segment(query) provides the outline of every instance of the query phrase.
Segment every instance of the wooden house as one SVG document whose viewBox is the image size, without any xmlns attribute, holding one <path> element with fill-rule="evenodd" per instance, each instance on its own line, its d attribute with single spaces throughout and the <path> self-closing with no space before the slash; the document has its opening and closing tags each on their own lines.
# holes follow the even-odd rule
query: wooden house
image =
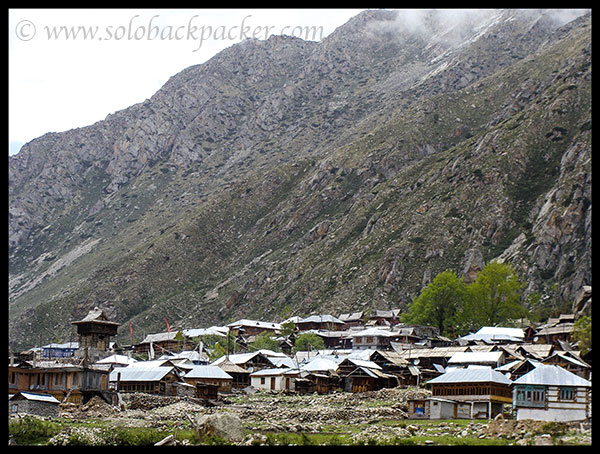
<svg viewBox="0 0 600 454">
<path fill-rule="evenodd" d="M 557 365 L 564 369 L 585 379 L 591 379 L 591 366 L 583 361 L 578 355 L 569 351 L 564 352 L 556 352 L 541 361 L 542 363 L 552 365 Z"/>
<path fill-rule="evenodd" d="M 377 390 L 384 388 L 398 386 L 398 380 L 396 376 L 384 373 L 379 365 L 372 361 L 347 357 L 338 364 L 337 373 L 340 376 L 343 389 L 349 392 L 363 392 Z"/>
<path fill-rule="evenodd" d="M 197 365 L 183 375 L 183 381 L 194 386 L 198 389 L 198 384 L 207 385 L 214 385 L 219 392 L 231 392 L 233 384 L 233 377 L 218 366 L 204 365 Z"/>
<path fill-rule="evenodd" d="M 579 421 L 591 418 L 591 382 L 555 365 L 540 365 L 514 381 L 513 398 L 513 407 L 516 412 L 516 420 L 527 419 L 549 421 Z"/>
<path fill-rule="evenodd" d="M 361 311 L 357 312 L 340 314 L 339 319 L 344 323 L 343 330 L 346 330 L 352 327 L 362 326 L 364 321 L 364 313 Z"/>
<path fill-rule="evenodd" d="M 149 334 L 138 344 L 135 347 L 136 353 L 144 353 L 148 354 L 148 358 L 152 360 L 159 356 L 166 354 L 172 354 L 181 350 L 183 346 L 182 342 L 176 339 L 178 332 L 172 331 L 173 332 L 168 332 Z"/>
<path fill-rule="evenodd" d="M 73 364 L 64 360 L 54 360 L 50 361 L 21 361 L 8 365 L 8 376 L 9 380 L 8 387 L 9 395 L 21 392 L 29 392 L 53 395 L 58 400 L 77 404 L 86 402 L 92 396 L 100 394 L 108 390 L 108 373 L 106 369 L 99 367 L 80 364 Z"/>
<path fill-rule="evenodd" d="M 313 332 L 322 339 L 323 339 L 324 345 L 326 349 L 343 349 L 352 348 L 352 338 L 347 331 L 316 330 L 310 331 L 308 332 Z"/>
<path fill-rule="evenodd" d="M 250 371 L 232 362 L 227 359 L 221 362 L 217 365 L 229 375 L 232 377 L 232 388 L 244 388 L 250 385 Z"/>
<path fill-rule="evenodd" d="M 574 326 L 575 319 L 573 314 L 562 314 L 557 318 L 552 318 L 548 319 L 547 323 L 540 327 L 540 329 L 536 331 L 534 338 L 534 342 L 539 343 L 550 343 L 555 345 L 559 345 L 559 341 L 570 341 L 571 334 Z"/>
<path fill-rule="evenodd" d="M 512 404 L 511 388 L 512 382 L 501 373 L 488 367 L 472 366 L 464 369 L 453 369 L 427 382 L 426 385 L 431 388 L 432 396 L 460 402 L 468 402 L 471 406 L 470 418 L 492 418 L 501 413 L 505 404 Z"/>
<path fill-rule="evenodd" d="M 279 334 L 282 326 L 278 323 L 267 322 L 245 319 L 241 319 L 226 325 L 232 333 L 233 332 L 236 336 L 255 336 L 264 332 L 270 333 L 274 335 Z"/>
<path fill-rule="evenodd" d="M 375 310 L 369 315 L 367 323 L 368 326 L 393 326 L 399 324 L 399 316 L 400 310 L 396 309 L 397 310 Z"/>
<path fill-rule="evenodd" d="M 181 375 L 174 366 L 135 367 L 131 365 L 126 367 L 117 367 L 110 372 L 109 381 L 117 392 L 141 392 L 153 394 L 172 396 L 177 395 L 178 386 L 177 385 L 181 380 Z"/>
<path fill-rule="evenodd" d="M 397 378 L 399 386 L 417 386 L 420 380 L 420 369 L 407 361 L 403 355 L 395 351 L 381 350 L 375 350 L 370 356 L 370 360 L 379 365 L 384 373 L 393 375 Z"/>
<path fill-rule="evenodd" d="M 225 355 L 210 364 L 219 366 L 226 361 L 230 362 L 243 368 L 250 372 L 253 372 L 262 369 L 277 367 L 271 359 L 270 353 L 266 351 L 260 350 L 259 351 L 244 353 Z M 280 353 L 278 357 L 286 356 Z"/>
<path fill-rule="evenodd" d="M 387 329 L 377 328 L 367 328 L 367 329 L 352 333 L 350 335 L 352 339 L 352 348 L 356 350 L 369 349 L 377 349 L 386 350 L 391 349 L 391 341 L 398 341 L 399 337 L 398 333 L 396 333 Z"/>
<path fill-rule="evenodd" d="M 504 374 L 513 381 L 537 367 L 542 363 L 537 361 L 527 358 L 520 360 L 516 360 L 505 364 L 494 369 Z"/>
<path fill-rule="evenodd" d="M 298 321 L 296 325 L 299 331 L 318 330 L 337 331 L 341 331 L 345 325 L 343 321 L 331 315 L 312 315 Z"/>
<path fill-rule="evenodd" d="M 467 367 L 470 365 L 476 365 L 487 366 L 494 368 L 501 366 L 506 363 L 504 351 L 500 350 L 499 351 L 477 352 L 472 351 L 464 352 L 457 352 L 448 360 L 447 367 Z"/>
</svg>

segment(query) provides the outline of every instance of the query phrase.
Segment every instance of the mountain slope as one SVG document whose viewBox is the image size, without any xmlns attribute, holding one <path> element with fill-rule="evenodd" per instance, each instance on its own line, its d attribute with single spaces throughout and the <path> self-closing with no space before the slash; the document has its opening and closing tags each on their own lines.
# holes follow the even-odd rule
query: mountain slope
<svg viewBox="0 0 600 454">
<path fill-rule="evenodd" d="M 496 11 L 450 24 L 433 11 L 419 17 L 424 28 L 410 28 L 401 12 L 366 11 L 354 18 L 318 44 L 284 36 L 245 42 L 225 50 L 205 64 L 188 68 L 170 79 L 152 98 L 88 127 L 37 138 L 9 161 L 10 340 L 29 346 L 39 331 L 69 337 L 69 321 L 84 315 L 90 306 L 99 305 L 121 323 L 131 320 L 139 333 L 162 330 L 165 316 L 173 327 L 203 326 L 242 317 L 282 318 L 282 314 L 337 313 L 358 309 L 403 307 L 435 274 L 449 267 L 463 273 L 475 255 L 486 261 L 499 256 L 515 264 L 529 285 L 527 291 L 569 302 L 583 284 L 591 284 L 591 28 L 589 14 L 560 28 L 549 12 Z"/>
</svg>

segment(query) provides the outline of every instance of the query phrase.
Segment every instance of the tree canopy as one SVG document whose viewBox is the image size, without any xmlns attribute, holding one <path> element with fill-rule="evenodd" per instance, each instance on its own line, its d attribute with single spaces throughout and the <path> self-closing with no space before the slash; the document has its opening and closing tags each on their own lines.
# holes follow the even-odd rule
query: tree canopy
<svg viewBox="0 0 600 454">
<path fill-rule="evenodd" d="M 527 316 L 527 311 L 520 303 L 522 286 L 514 269 L 511 264 L 496 262 L 489 262 L 479 273 L 473 283 L 467 284 L 451 270 L 447 270 L 440 273 L 421 292 L 411 303 L 407 312 L 401 316 L 401 320 L 406 323 L 430 325 L 438 328 L 441 335 L 450 336 L 462 335 L 481 326 L 496 326 L 511 319 Z"/>
<path fill-rule="evenodd" d="M 402 316 L 402 321 L 408 323 L 432 325 L 438 328 L 441 335 L 455 335 L 455 328 L 457 321 L 457 316 L 461 311 L 465 303 L 467 295 L 467 287 L 463 279 L 458 277 L 453 271 L 446 270 L 435 277 L 431 283 L 422 290 L 420 295 L 413 300 L 408 312 Z"/>
</svg>

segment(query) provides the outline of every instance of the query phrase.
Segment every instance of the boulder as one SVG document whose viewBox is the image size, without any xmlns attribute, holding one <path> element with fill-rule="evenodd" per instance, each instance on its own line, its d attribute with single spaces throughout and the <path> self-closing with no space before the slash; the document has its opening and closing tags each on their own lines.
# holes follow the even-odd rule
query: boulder
<svg viewBox="0 0 600 454">
<path fill-rule="evenodd" d="M 213 415 L 201 415 L 196 418 L 194 424 L 194 432 L 197 437 L 216 436 L 231 441 L 237 442 L 242 441 L 244 437 L 243 426 L 240 418 L 234 415 L 228 414 L 215 414 Z"/>
</svg>

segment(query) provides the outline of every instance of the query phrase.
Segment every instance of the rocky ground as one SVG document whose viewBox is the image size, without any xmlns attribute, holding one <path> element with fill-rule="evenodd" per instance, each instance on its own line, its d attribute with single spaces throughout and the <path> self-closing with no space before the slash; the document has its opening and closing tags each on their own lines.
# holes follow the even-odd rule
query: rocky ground
<svg viewBox="0 0 600 454">
<path fill-rule="evenodd" d="M 407 398 L 427 395 L 429 391 L 410 389 L 385 389 L 380 391 L 354 394 L 339 392 L 323 395 L 300 395 L 265 392 L 230 394 L 211 407 L 191 399 L 134 394 L 124 395 L 121 410 L 111 406 L 99 399 L 93 398 L 85 406 L 62 405 L 61 417 L 78 421 L 100 418 L 118 427 L 150 427 L 160 429 L 168 428 L 173 431 L 192 427 L 197 419 L 206 415 L 234 417 L 239 420 L 245 434 L 244 440 L 231 441 L 234 444 L 258 444 L 267 443 L 268 434 L 335 434 L 346 437 L 344 443 L 355 444 L 388 444 L 400 440 L 411 440 L 416 444 L 464 444 L 485 443 L 492 439 L 516 445 L 591 445 L 591 423 L 577 423 L 563 424 L 533 421 L 518 421 L 501 418 L 491 421 L 478 420 L 474 421 L 457 420 L 453 421 L 417 421 L 407 419 Z M 172 441 L 178 444 L 182 441 Z"/>
</svg>

